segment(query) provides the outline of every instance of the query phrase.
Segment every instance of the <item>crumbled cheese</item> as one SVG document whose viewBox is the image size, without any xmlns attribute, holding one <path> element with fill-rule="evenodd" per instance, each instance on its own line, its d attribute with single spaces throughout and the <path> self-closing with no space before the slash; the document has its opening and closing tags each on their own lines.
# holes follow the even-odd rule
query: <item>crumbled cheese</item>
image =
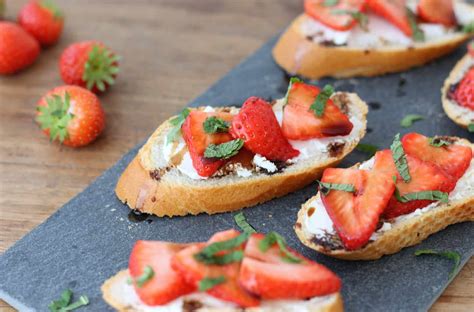
<svg viewBox="0 0 474 312">
<path fill-rule="evenodd" d="M 255 166 L 262 168 L 266 170 L 271 173 L 276 172 L 278 169 L 274 163 L 265 158 L 265 157 L 258 154 L 255 154 L 255 155 L 252 161 Z"/>
</svg>

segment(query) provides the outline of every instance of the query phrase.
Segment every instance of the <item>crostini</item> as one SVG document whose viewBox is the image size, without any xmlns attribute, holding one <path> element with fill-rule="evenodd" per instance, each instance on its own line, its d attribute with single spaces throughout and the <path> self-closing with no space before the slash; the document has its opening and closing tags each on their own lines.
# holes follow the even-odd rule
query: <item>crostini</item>
<svg viewBox="0 0 474 312">
<path fill-rule="evenodd" d="M 253 96 L 246 101 L 241 109 L 232 107 L 185 109 L 181 114 L 166 121 L 153 134 L 121 176 L 116 187 L 116 193 L 119 199 L 133 209 L 159 216 L 179 216 L 190 214 L 226 212 L 252 206 L 286 194 L 308 185 L 320 176 L 325 168 L 335 166 L 354 149 L 365 133 L 367 106 L 355 93 L 336 92 L 328 85 L 323 90 L 292 78 L 286 97 L 271 103 Z"/>
<path fill-rule="evenodd" d="M 401 71 L 424 64 L 434 59 L 451 52 L 465 41 L 472 35 L 474 18 L 474 6 L 459 0 L 422 0 L 418 1 L 392 0 L 304 0 L 305 13 L 297 17 L 282 35 L 273 50 L 273 58 L 289 74 L 315 79 L 327 76 L 337 77 L 372 76 Z"/>
<path fill-rule="evenodd" d="M 326 169 L 322 177 L 318 194 L 307 201 L 299 212 L 295 230 L 300 240 L 309 247 L 317 251 L 333 257 L 349 260 L 368 260 L 395 253 L 408 246 L 418 244 L 430 235 L 439 231 L 452 224 L 467 221 L 474 221 L 474 168 L 473 153 L 474 145 L 463 139 L 445 136 L 429 138 L 417 133 L 408 133 L 400 140 L 398 134 L 390 149 L 379 151 L 370 160 L 346 169 L 336 168 Z"/>
<path fill-rule="evenodd" d="M 340 293 L 341 281 L 334 273 L 325 267 L 306 258 L 286 246 L 283 238 L 274 231 L 266 235 L 260 234 L 240 233 L 234 229 L 214 234 L 207 243 L 178 244 L 158 241 L 137 241 L 130 255 L 128 270 L 121 271 L 106 281 L 102 286 L 103 299 L 118 311 L 144 312 L 149 311 L 276 311 L 317 311 L 334 312 L 343 311 L 343 305 Z"/>
<path fill-rule="evenodd" d="M 449 118 L 461 127 L 470 129 L 470 131 L 474 131 L 474 48 L 473 43 L 471 43 L 468 54 L 461 59 L 456 65 L 446 80 L 442 89 L 442 100 L 443 108 Z"/>
</svg>

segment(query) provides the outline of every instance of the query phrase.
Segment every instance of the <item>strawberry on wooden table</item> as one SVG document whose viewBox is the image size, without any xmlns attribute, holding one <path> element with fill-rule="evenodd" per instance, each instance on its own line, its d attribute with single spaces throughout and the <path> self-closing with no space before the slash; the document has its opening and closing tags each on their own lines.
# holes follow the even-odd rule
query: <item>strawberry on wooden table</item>
<svg viewBox="0 0 474 312">
<path fill-rule="evenodd" d="M 305 140 L 332 136 L 347 135 L 352 131 L 353 125 L 348 118 L 329 98 L 333 92 L 332 87 L 326 86 L 322 92 L 318 87 L 300 82 L 294 82 L 290 86 L 287 103 L 284 108 L 282 127 L 283 134 L 286 138 L 294 140 Z"/>
<path fill-rule="evenodd" d="M 463 176 L 466 171 L 469 167 L 473 156 L 472 149 L 468 146 L 464 146 L 457 144 L 452 144 L 449 138 L 438 137 L 430 138 L 417 133 L 409 133 L 404 136 L 401 141 L 406 154 L 415 157 L 425 162 L 431 163 L 456 182 L 459 178 Z"/>
<path fill-rule="evenodd" d="M 109 48 L 102 43 L 97 41 L 85 41 L 72 44 L 64 50 L 61 56 L 59 64 L 61 77 L 65 83 L 84 87 L 96 93 L 106 91 L 110 86 L 114 84 L 117 75 L 119 71 L 118 56 Z"/>
<path fill-rule="evenodd" d="M 45 134 L 49 136 L 51 141 L 58 141 L 62 144 L 73 147 L 85 146 L 95 140 L 103 130 L 105 126 L 105 115 L 99 100 L 96 95 L 86 89 L 76 86 L 62 86 L 53 89 L 40 99 L 37 105 L 37 115 L 36 120 Z"/>
<path fill-rule="evenodd" d="M 192 292 L 196 289 L 193 285 L 186 283 L 183 277 L 171 267 L 171 261 L 175 254 L 189 246 L 185 244 L 177 244 L 155 241 L 137 241 L 134 246 L 129 259 L 129 272 L 136 292 L 140 298 L 145 304 L 153 306 L 165 304 L 181 296 Z"/>
<path fill-rule="evenodd" d="M 370 10 L 386 19 L 400 29 L 405 34 L 410 37 L 413 35 L 413 30 L 408 16 L 406 4 L 406 0 L 367 0 L 367 5 Z"/>
<path fill-rule="evenodd" d="M 33 37 L 22 28 L 16 24 L 8 22 L 0 22 L 0 74 L 13 74 L 29 66 L 35 62 L 40 52 L 40 47 L 36 39 Z"/>
<path fill-rule="evenodd" d="M 31 0 L 23 6 L 18 16 L 18 23 L 33 36 L 35 37 L 42 46 L 50 46 L 57 42 L 62 33 L 64 22 L 64 17 L 62 13 L 52 0 Z"/>
<path fill-rule="evenodd" d="M 231 129 L 231 134 L 236 138 L 243 139 L 245 148 L 256 154 L 259 154 L 272 161 L 286 161 L 299 155 L 299 151 L 293 148 L 284 136 L 271 106 L 267 101 L 257 97 L 250 97 L 243 105 L 239 113 L 233 118 Z"/>
<path fill-rule="evenodd" d="M 448 27 L 455 26 L 456 24 L 456 19 L 454 14 L 453 5 L 453 0 L 420 0 L 417 7 L 419 15 L 422 19 L 430 23 L 442 24 Z"/>
<path fill-rule="evenodd" d="M 200 176 L 208 177 L 214 174 L 221 166 L 227 162 L 229 157 L 225 158 L 209 158 L 205 157 L 206 150 L 210 146 L 216 146 L 227 142 L 232 141 L 233 137 L 227 132 L 233 117 L 230 113 L 211 113 L 195 110 L 190 112 L 181 128 L 183 136 L 188 148 L 194 167 Z"/>
<path fill-rule="evenodd" d="M 356 23 L 361 21 L 364 18 L 362 14 L 364 9 L 366 0 L 305 0 L 304 5 L 306 14 L 317 20 L 327 26 L 336 30 L 342 31 L 351 29 Z"/>
<path fill-rule="evenodd" d="M 341 282 L 339 278 L 327 268 L 308 259 L 300 255 L 296 252 L 285 247 L 280 247 L 285 245 L 282 237 L 273 232 L 266 235 L 260 234 L 253 234 L 247 243 L 239 277 L 239 282 L 246 290 L 259 296 L 263 299 L 305 299 L 317 296 L 323 296 L 334 293 L 340 290 L 341 286 Z"/>
<path fill-rule="evenodd" d="M 322 201 L 346 249 L 351 250 L 357 249 L 363 246 L 369 241 L 370 237 L 375 230 L 381 215 L 385 209 L 394 191 L 394 184 L 392 180 L 392 172 L 384 169 L 387 166 L 392 162 L 392 158 L 385 155 L 376 155 L 375 164 L 373 169 L 369 171 L 365 170 L 353 169 L 329 168 L 324 171 L 320 184 L 320 188 Z"/>
<path fill-rule="evenodd" d="M 238 231 L 230 230 L 214 234 L 207 244 L 196 244 L 181 251 L 174 258 L 172 264 L 173 268 L 182 274 L 187 282 L 198 287 L 201 291 L 205 291 L 211 295 L 222 300 L 233 302 L 242 307 L 251 307 L 259 305 L 259 300 L 241 287 L 238 281 L 242 257 L 243 255 L 242 249 L 246 239 Z M 216 248 L 215 253 L 210 254 L 206 257 L 203 253 L 215 243 L 228 243 L 230 242 L 237 242 L 229 248 Z M 232 257 L 228 262 L 218 264 L 214 261 L 223 261 L 223 257 Z"/>
</svg>

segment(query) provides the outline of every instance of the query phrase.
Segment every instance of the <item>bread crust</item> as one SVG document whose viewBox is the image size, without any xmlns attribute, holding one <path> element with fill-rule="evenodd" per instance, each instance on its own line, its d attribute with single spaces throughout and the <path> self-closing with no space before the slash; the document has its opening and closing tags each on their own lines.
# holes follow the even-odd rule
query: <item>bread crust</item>
<svg viewBox="0 0 474 312">
<path fill-rule="evenodd" d="M 189 214 L 195 215 L 201 213 L 213 214 L 237 210 L 246 207 L 250 207 L 287 194 L 308 185 L 320 177 L 325 168 L 335 166 L 348 154 L 355 148 L 361 138 L 365 135 L 366 123 L 367 105 L 354 94 L 350 94 L 353 100 L 350 104 L 356 106 L 361 112 L 364 125 L 358 136 L 359 140 L 355 140 L 352 144 L 346 144 L 338 157 L 332 157 L 322 162 L 318 162 L 316 166 L 307 166 L 293 170 L 287 170 L 272 175 L 260 174 L 254 177 L 236 179 L 229 183 L 215 183 L 204 180 L 199 181 L 191 180 L 172 179 L 166 174 L 158 181 L 150 176 L 150 171 L 144 168 L 142 154 L 150 150 L 153 143 L 157 141 L 167 127 L 166 122 L 158 128 L 145 145 L 124 171 L 116 186 L 116 194 L 120 200 L 131 208 L 147 213 L 154 214 L 160 217 L 167 216 L 181 216 Z"/>
<path fill-rule="evenodd" d="M 122 270 L 104 282 L 101 288 L 103 299 L 116 310 L 120 312 L 145 312 L 138 307 L 129 305 L 120 294 L 114 291 L 114 287 L 118 286 L 118 284 L 125 282 L 129 275 L 128 270 Z M 341 294 L 337 293 L 335 298 L 326 304 L 324 305 L 309 304 L 306 311 L 313 312 L 343 312 L 343 302 Z M 249 308 L 245 309 L 235 308 L 201 308 L 195 311 L 197 312 L 239 312 L 243 311 L 250 312 L 271 312 L 270 308 L 262 308 L 259 307 L 255 308 Z"/>
<path fill-rule="evenodd" d="M 468 198 L 443 204 L 420 215 L 392 224 L 392 228 L 380 234 L 376 240 L 370 242 L 364 247 L 360 249 L 351 251 L 343 249 L 330 250 L 312 240 L 313 235 L 305 231 L 304 219 L 310 207 L 310 203 L 321 195 L 319 193 L 307 201 L 300 209 L 295 227 L 295 232 L 302 243 L 308 247 L 326 255 L 337 258 L 347 260 L 373 260 L 378 259 L 383 256 L 396 253 L 402 249 L 420 243 L 430 235 L 442 230 L 452 224 L 469 221 L 474 221 L 474 194 Z M 474 149 L 474 145 L 470 144 L 469 145 Z M 465 139 L 464 142 L 468 143 Z"/>
<path fill-rule="evenodd" d="M 273 49 L 273 56 L 277 64 L 291 75 L 297 74 L 312 79 L 317 79 L 328 76 L 339 78 L 358 76 L 370 77 L 383 74 L 403 71 L 413 67 L 419 66 L 451 52 L 469 38 L 468 34 L 460 33 L 447 40 L 424 43 L 416 43 L 409 47 L 385 47 L 378 49 L 369 49 L 325 46 L 308 40 L 300 30 L 302 22 L 309 17 L 302 13 L 290 25 L 282 35 Z"/>
<path fill-rule="evenodd" d="M 468 53 L 460 60 L 457 63 L 445 81 L 443 86 L 441 90 L 443 108 L 448 117 L 461 127 L 467 128 L 469 124 L 474 122 L 474 121 L 466 115 L 466 111 L 468 108 L 461 107 L 461 106 L 448 98 L 448 93 L 451 86 L 459 82 L 463 77 L 466 71 L 470 66 L 474 66 L 474 62 L 473 57 Z"/>
</svg>

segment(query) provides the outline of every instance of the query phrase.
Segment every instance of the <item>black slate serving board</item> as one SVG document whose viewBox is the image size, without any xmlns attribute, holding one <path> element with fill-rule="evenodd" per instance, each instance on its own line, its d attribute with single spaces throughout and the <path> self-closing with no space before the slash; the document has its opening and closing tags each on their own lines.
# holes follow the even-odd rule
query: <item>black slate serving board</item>
<svg viewBox="0 0 474 312">
<path fill-rule="evenodd" d="M 131 247 L 137 239 L 169 240 L 180 242 L 206 240 L 216 231 L 236 227 L 231 213 L 210 216 L 204 215 L 175 218 L 161 218 L 151 217 L 145 222 L 133 223 L 128 220 L 129 209 L 115 198 L 114 189 L 118 177 L 137 152 L 138 145 L 87 188 L 3 254 L 0 259 L 0 297 L 22 311 L 47 311 L 48 304 L 67 288 L 71 288 L 76 295 L 85 294 L 90 297 L 90 303 L 83 311 L 111 311 L 101 298 L 100 287 L 104 280 L 126 266 Z M 452 264 L 449 260 L 435 257 L 414 257 L 414 251 L 421 248 L 458 251 L 462 256 L 461 265 L 465 264 L 473 253 L 474 223 L 456 224 L 432 236 L 421 244 L 377 261 L 349 262 L 329 258 L 318 254 L 300 244 L 292 228 L 301 204 L 315 193 L 313 185 L 285 197 L 245 210 L 248 221 L 262 232 L 276 230 L 285 236 L 291 246 L 311 258 L 330 267 L 343 279 L 343 295 L 347 311 L 426 311 L 448 285 L 448 277 Z M 441 134 L 461 136 L 473 140 L 474 136 L 459 128 L 444 115 L 440 101 L 440 89 L 445 78 L 457 60 L 464 54 L 465 48 L 461 48 L 450 56 L 409 72 L 368 79 L 364 78 L 341 80 L 324 79 L 318 84 L 331 83 L 339 90 L 357 92 L 371 107 L 368 119 L 369 132 L 362 142 L 374 144 L 384 148 L 388 147 L 397 132 L 417 131 L 429 135 Z M 254 54 L 239 65 L 189 105 L 239 105 L 251 95 L 278 98 L 286 92 L 288 79 L 272 60 L 271 49 L 277 39 L 273 38 Z M 400 127 L 399 122 L 407 113 L 419 113 L 427 118 L 407 130 Z M 340 166 L 348 166 L 367 157 L 363 153 L 353 152 Z"/>
</svg>

